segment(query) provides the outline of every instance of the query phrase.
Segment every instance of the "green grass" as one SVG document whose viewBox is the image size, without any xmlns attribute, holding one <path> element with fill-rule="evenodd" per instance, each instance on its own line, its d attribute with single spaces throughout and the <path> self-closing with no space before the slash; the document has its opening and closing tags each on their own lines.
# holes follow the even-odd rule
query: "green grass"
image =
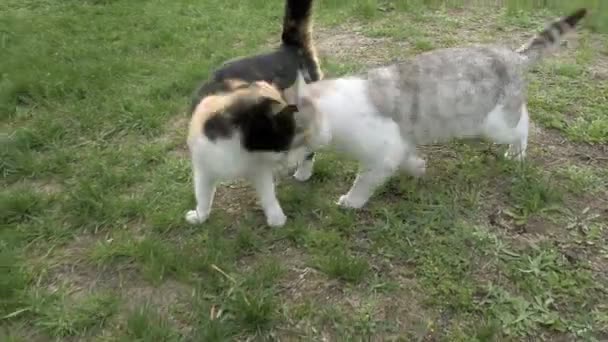
<svg viewBox="0 0 608 342">
<path fill-rule="evenodd" d="M 340 250 L 335 250 L 333 251 L 329 251 L 328 254 L 318 258 L 316 265 L 319 269 L 327 274 L 327 275 L 350 282 L 358 283 L 365 277 L 369 267 L 368 263 L 364 259 L 351 256 Z"/>
<path fill-rule="evenodd" d="M 126 319 L 126 325 L 123 337 L 123 341 L 177 341 L 179 340 L 177 332 L 172 329 L 170 323 L 158 314 L 150 304 L 145 304 L 129 313 Z"/>
<path fill-rule="evenodd" d="M 63 291 L 59 293 L 49 293 L 35 292 L 31 294 L 29 308 L 34 316 L 32 323 L 34 327 L 52 336 L 60 337 L 73 336 L 79 336 L 99 332 L 90 330 L 102 328 L 108 319 L 116 313 L 118 303 L 115 297 L 108 295 L 92 295 L 88 297 L 74 301 L 70 298 L 68 294 Z"/>
<path fill-rule="evenodd" d="M 319 154 L 313 179 L 304 184 L 282 179 L 277 193 L 289 220 L 283 229 L 268 229 L 250 187 L 220 187 L 210 220 L 200 227 L 187 226 L 183 216 L 194 205 L 190 165 L 185 148 L 188 98 L 199 81 L 225 60 L 267 49 L 268 41 L 278 41 L 283 1 L 102 1 L 4 1 L 0 5 L 0 170 L 3 178 L 0 199 L 0 341 L 60 340 L 181 341 L 341 339 L 477 341 L 535 339 L 600 340 L 608 330 L 606 283 L 608 178 L 605 150 L 608 137 L 607 9 L 604 1 L 505 1 L 502 6 L 471 6 L 468 1 L 323 1 L 315 8 L 317 41 L 323 43 L 322 66 L 328 77 L 356 72 L 372 62 L 389 61 L 436 48 L 472 43 L 500 41 L 515 47 L 549 20 L 585 3 L 592 11 L 573 43 L 530 72 L 529 107 L 533 123 L 528 164 L 523 167 L 499 157 L 503 149 L 459 142 L 425 150 L 429 161 L 428 176 L 420 180 L 394 176 L 361 211 L 341 211 L 334 202 L 349 188 L 357 170 L 354 163 L 329 150 Z M 340 33 L 350 44 L 336 46 L 329 44 L 332 33 Z"/>
</svg>

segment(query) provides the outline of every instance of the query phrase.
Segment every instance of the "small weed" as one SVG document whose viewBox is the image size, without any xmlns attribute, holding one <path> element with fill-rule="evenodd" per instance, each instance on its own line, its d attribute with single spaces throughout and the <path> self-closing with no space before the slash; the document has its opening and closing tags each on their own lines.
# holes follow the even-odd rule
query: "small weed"
<svg viewBox="0 0 608 342">
<path fill-rule="evenodd" d="M 30 298 L 31 302 L 31 308 L 35 315 L 35 326 L 47 332 L 52 336 L 58 337 L 75 336 L 81 336 L 89 332 L 93 329 L 103 327 L 107 320 L 116 313 L 118 306 L 118 302 L 116 298 L 110 295 L 92 295 L 80 300 L 75 301 L 68 298 L 65 293 L 57 294 L 52 294 L 37 293 Z"/>
<path fill-rule="evenodd" d="M 130 313 L 128 317 L 127 317 L 124 341 L 176 341 L 180 340 L 178 335 L 171 327 L 170 323 L 163 318 L 148 304 L 146 304 Z"/>
<path fill-rule="evenodd" d="M 432 42 L 428 40 L 423 38 L 420 38 L 414 41 L 414 47 L 415 51 L 419 52 L 423 52 L 433 50 L 434 48 L 433 44 Z"/>
<path fill-rule="evenodd" d="M 537 297 L 536 302 L 530 302 L 520 297 L 515 297 L 503 289 L 496 287 L 492 287 L 488 289 L 488 296 L 481 304 L 485 304 L 489 305 L 489 312 L 500 322 L 503 333 L 510 335 L 525 335 L 528 331 L 537 330 L 541 325 L 550 326 L 560 324 L 560 316 L 556 313 L 548 308 L 553 303 L 550 298 L 543 300 Z"/>
<path fill-rule="evenodd" d="M 246 227 L 242 227 L 237 233 L 236 240 L 236 248 L 243 254 L 253 253 L 257 250 L 260 243 L 259 239 L 252 230 Z"/>
<path fill-rule="evenodd" d="M 522 171 L 513 181 L 510 191 L 510 195 L 524 220 L 531 215 L 550 209 L 561 202 L 562 195 L 557 186 L 550 181 L 548 177 L 535 170 L 529 168 Z"/>
<path fill-rule="evenodd" d="M 322 271 L 332 277 L 355 283 L 360 283 L 369 272 L 369 263 L 362 258 L 351 256 L 343 250 L 332 250 L 327 255 L 319 256 L 316 259 L 315 265 Z"/>
<path fill-rule="evenodd" d="M 268 288 L 273 287 L 276 283 L 278 278 L 283 275 L 285 271 L 279 259 L 265 259 L 258 265 L 251 270 L 243 282 L 243 286 L 249 289 Z"/>
<path fill-rule="evenodd" d="M 376 16 L 378 9 L 378 1 L 376 0 L 359 0 L 361 1 L 357 1 L 357 5 L 355 13 L 365 19 L 370 19 Z"/>
<path fill-rule="evenodd" d="M 33 218 L 41 216 L 45 213 L 42 212 L 46 204 L 46 200 L 42 194 L 35 192 L 30 189 L 15 189 L 17 190 L 3 192 L 0 199 L 1 224 L 6 225 L 27 222 Z"/>
<path fill-rule="evenodd" d="M 232 323 L 229 322 L 222 317 L 221 318 L 215 317 L 208 317 L 206 316 L 202 318 L 195 335 L 198 341 L 225 341 L 229 340 L 235 333 L 235 328 Z M 213 315 L 215 311 L 211 309 L 209 315 Z"/>
<path fill-rule="evenodd" d="M 165 244 L 154 238 L 147 238 L 137 241 L 123 235 L 119 235 L 116 239 L 112 239 L 98 243 L 92 250 L 90 256 L 92 261 L 101 266 L 106 266 L 111 265 L 121 260 L 137 262 L 141 267 L 141 271 L 145 278 L 155 283 L 160 282 L 168 276 L 177 275 L 183 270 L 184 264 L 184 260 Z"/>
<path fill-rule="evenodd" d="M 273 323 L 278 318 L 278 304 L 275 298 L 275 292 L 267 290 L 253 290 L 237 289 L 231 298 L 228 308 L 235 317 L 235 322 L 246 331 L 257 333 L 266 331 L 272 327 Z"/>
<path fill-rule="evenodd" d="M 15 252 L 2 244 L 0 240 L 0 320 L 6 319 L 18 314 L 19 305 L 23 305 L 23 292 L 27 287 L 28 279 L 24 273 L 21 262 Z"/>
</svg>

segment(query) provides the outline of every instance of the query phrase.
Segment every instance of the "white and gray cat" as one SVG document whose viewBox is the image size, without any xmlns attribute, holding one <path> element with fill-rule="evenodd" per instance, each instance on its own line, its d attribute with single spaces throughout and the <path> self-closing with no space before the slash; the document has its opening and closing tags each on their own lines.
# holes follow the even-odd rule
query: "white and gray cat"
<svg viewBox="0 0 608 342">
<path fill-rule="evenodd" d="M 525 71 L 549 52 L 564 34 L 572 30 L 586 14 L 586 9 L 580 9 L 569 15 L 553 22 L 522 47 L 514 51 L 505 47 L 488 45 L 439 49 L 417 55 L 401 63 L 370 70 L 363 75 L 324 80 L 306 84 L 300 74 L 294 87 L 285 91 L 284 96 L 298 107 L 299 111 L 321 117 L 331 133 L 331 144 L 360 161 L 360 170 L 350 190 L 337 203 L 342 207 L 361 208 L 379 186 L 399 168 L 414 176 L 425 174 L 425 161 L 417 155 L 416 146 L 459 138 L 487 138 L 498 144 L 509 144 L 507 155 L 523 161 L 526 152 L 529 122 L 526 100 Z M 296 174 L 306 176 L 297 178 L 304 180 L 312 175 L 313 160 L 303 160 Z"/>
</svg>

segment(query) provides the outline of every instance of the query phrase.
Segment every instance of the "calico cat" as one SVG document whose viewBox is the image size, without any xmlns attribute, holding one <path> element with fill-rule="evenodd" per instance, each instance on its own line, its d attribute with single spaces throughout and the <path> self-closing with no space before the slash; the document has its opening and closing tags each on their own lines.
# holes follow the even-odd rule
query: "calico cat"
<svg viewBox="0 0 608 342">
<path fill-rule="evenodd" d="M 186 220 L 193 224 L 204 222 L 209 215 L 217 182 L 224 180 L 245 177 L 252 181 L 261 202 L 269 225 L 282 227 L 286 218 L 276 198 L 272 171 L 279 165 L 304 159 L 312 161 L 314 156 L 308 148 L 315 145 L 310 133 L 315 127 L 314 116 L 298 115 L 296 107 L 286 104 L 281 96 L 280 91 L 292 85 L 295 81 L 298 70 L 303 70 L 308 82 L 320 80 L 322 76 L 312 40 L 312 0 L 286 0 L 281 45 L 273 52 L 229 61 L 213 72 L 211 77 L 198 88 L 194 95 L 191 105 L 192 117 L 189 130 L 188 143 L 193 165 L 194 185 L 197 207 L 186 214 Z M 296 171 L 296 178 L 302 179 L 301 175 Z"/>
<path fill-rule="evenodd" d="M 523 161 L 526 152 L 529 120 L 526 102 L 526 87 L 524 71 L 542 59 L 565 33 L 574 29 L 576 25 L 586 14 L 586 9 L 580 9 L 568 16 L 555 21 L 523 46 L 514 51 L 505 47 L 487 45 L 439 49 L 415 56 L 401 63 L 373 69 L 361 75 L 334 79 L 327 79 L 306 85 L 300 75 L 294 87 L 283 92 L 289 102 L 297 105 L 301 113 L 317 113 L 324 119 L 319 122 L 329 124 L 331 145 L 359 159 L 360 170 L 350 190 L 338 200 L 341 207 L 358 208 L 363 207 L 377 188 L 399 168 L 417 178 L 425 174 L 426 162 L 417 155 L 416 146 L 437 142 L 445 142 L 453 138 L 487 138 L 498 144 L 510 144 L 506 155 Z M 312 173 L 313 161 L 308 161 L 305 166 L 309 168 L 308 173 Z"/>
</svg>

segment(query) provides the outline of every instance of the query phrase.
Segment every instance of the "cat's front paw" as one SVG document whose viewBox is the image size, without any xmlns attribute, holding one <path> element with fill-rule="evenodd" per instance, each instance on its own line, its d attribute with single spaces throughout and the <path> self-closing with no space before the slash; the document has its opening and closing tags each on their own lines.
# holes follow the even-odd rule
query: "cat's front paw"
<svg viewBox="0 0 608 342">
<path fill-rule="evenodd" d="M 282 227 L 286 223 L 287 217 L 282 212 L 278 212 L 267 216 L 267 224 L 271 227 Z"/>
<path fill-rule="evenodd" d="M 519 147 L 514 145 L 510 145 L 504 155 L 504 157 L 510 160 L 514 160 L 519 162 L 523 162 L 525 160 L 526 154 L 525 150 L 523 150 Z"/>
<path fill-rule="evenodd" d="M 415 177 L 422 177 L 426 172 L 426 161 L 423 159 L 418 158 L 418 159 L 415 160 L 412 175 Z"/>
<path fill-rule="evenodd" d="M 363 207 L 366 202 L 365 200 L 355 199 L 350 198 L 348 195 L 342 195 L 339 199 L 337 203 L 340 207 L 348 209 L 359 209 Z"/>
<path fill-rule="evenodd" d="M 199 215 L 198 211 L 196 210 L 191 210 L 187 212 L 185 217 L 187 222 L 191 224 L 200 224 L 204 222 L 205 222 L 208 217 L 208 215 Z"/>
<path fill-rule="evenodd" d="M 301 182 L 304 182 L 308 180 L 312 175 L 312 168 L 310 167 L 306 167 L 303 165 L 297 169 L 293 176 L 297 180 Z"/>
<path fill-rule="evenodd" d="M 423 176 L 426 172 L 426 162 L 424 159 L 416 157 L 411 157 L 413 158 L 410 158 L 404 163 L 402 165 L 409 174 L 414 177 L 418 178 Z"/>
</svg>

